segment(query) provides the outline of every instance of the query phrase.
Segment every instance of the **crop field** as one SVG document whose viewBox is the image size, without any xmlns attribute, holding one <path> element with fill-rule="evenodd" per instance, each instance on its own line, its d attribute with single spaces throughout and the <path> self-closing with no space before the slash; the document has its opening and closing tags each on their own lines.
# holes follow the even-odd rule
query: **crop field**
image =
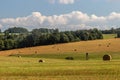
<svg viewBox="0 0 120 80">
<path fill-rule="evenodd" d="M 85 41 L 77 42 L 62 44 L 58 44 L 54 45 L 42 46 L 27 48 L 4 51 L 1 51 L 0 54 L 0 80 L 119 80 L 120 78 L 120 39 L 106 39 L 104 40 Z M 103 61 L 102 58 L 104 54 L 109 54 L 113 57 L 112 58 L 110 61 Z M 64 59 L 67 57 L 72 57 L 75 59 L 73 60 L 68 60 Z M 87 53 L 89 53 L 89 60 L 86 60 L 85 55 Z M 44 62 L 39 62 L 40 59 L 46 61 Z"/>
</svg>

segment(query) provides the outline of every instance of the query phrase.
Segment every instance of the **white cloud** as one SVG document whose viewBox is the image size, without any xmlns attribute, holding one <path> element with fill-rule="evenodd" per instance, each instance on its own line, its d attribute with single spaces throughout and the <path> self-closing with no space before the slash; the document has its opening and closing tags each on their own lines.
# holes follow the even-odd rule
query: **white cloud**
<svg viewBox="0 0 120 80">
<path fill-rule="evenodd" d="M 120 19 L 120 13 L 112 12 L 108 17 L 108 19 L 112 20 L 115 19 Z"/>
<path fill-rule="evenodd" d="M 76 1 L 74 0 L 49 0 L 50 3 L 54 3 L 67 4 L 72 4 Z"/>
<path fill-rule="evenodd" d="M 12 18 L 8 18 L 0 19 L 0 26 L 2 29 L 16 26 L 17 27 L 25 27 L 29 29 L 38 28 L 57 28 L 61 30 L 68 30 L 85 29 L 96 28 L 103 29 L 107 29 L 112 27 L 116 27 L 120 26 L 120 13 L 113 12 L 111 13 L 107 16 L 96 16 L 95 14 L 89 15 L 85 13 L 83 13 L 79 11 L 73 11 L 73 12 L 66 14 L 57 15 L 47 16 L 43 15 L 39 12 L 34 12 L 30 15 L 25 17 Z"/>
<path fill-rule="evenodd" d="M 74 0 L 59 0 L 59 3 L 64 4 L 73 4 L 74 2 Z"/>
</svg>

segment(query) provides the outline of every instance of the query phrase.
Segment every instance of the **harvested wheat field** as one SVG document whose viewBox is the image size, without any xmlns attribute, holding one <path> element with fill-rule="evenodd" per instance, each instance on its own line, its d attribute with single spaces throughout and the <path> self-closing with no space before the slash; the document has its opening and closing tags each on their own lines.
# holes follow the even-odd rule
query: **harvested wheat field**
<svg viewBox="0 0 120 80">
<path fill-rule="evenodd" d="M 18 49 L 3 51 L 0 52 L 0 55 L 5 55 L 5 56 L 13 54 L 51 54 L 66 53 L 64 52 L 69 53 L 69 52 L 71 53 L 75 52 L 79 53 L 94 52 L 120 52 L 120 39 L 104 39 L 106 40 L 102 40 L 86 41 L 75 42 L 71 43 L 59 44 L 44 46 L 40 46 L 27 48 Z"/>
</svg>

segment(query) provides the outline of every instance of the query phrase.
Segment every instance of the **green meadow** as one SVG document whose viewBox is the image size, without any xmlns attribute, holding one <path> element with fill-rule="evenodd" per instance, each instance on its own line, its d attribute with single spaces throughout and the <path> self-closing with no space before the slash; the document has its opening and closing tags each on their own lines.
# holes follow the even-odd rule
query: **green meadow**
<svg viewBox="0 0 120 80">
<path fill-rule="evenodd" d="M 111 39 L 116 37 L 118 35 L 116 34 L 103 34 L 103 38 L 106 39 Z"/>
</svg>

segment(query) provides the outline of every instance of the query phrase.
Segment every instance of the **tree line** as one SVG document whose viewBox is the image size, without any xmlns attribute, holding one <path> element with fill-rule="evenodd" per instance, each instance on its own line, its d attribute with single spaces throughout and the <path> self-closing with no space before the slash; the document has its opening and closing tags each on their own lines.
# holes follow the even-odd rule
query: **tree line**
<svg viewBox="0 0 120 80">
<path fill-rule="evenodd" d="M 62 43 L 74 42 L 79 41 L 85 41 L 90 40 L 103 39 L 102 32 L 99 30 L 95 28 L 96 29 L 85 30 L 69 31 L 60 31 L 57 29 L 47 29 L 43 28 L 37 29 L 33 29 L 32 31 L 28 31 L 27 29 L 19 27 L 13 27 L 15 28 L 10 28 L 6 30 L 0 34 L 0 50 L 6 50 L 19 48 L 30 47 L 44 45 L 48 45 Z"/>
<path fill-rule="evenodd" d="M 102 30 L 100 31 L 104 34 L 117 34 L 120 30 L 120 28 L 115 28 L 117 29 L 112 28 L 108 30 Z"/>
<path fill-rule="evenodd" d="M 120 38 L 120 28 L 115 28 L 117 29 L 112 28 L 108 30 L 101 30 L 102 34 L 117 34 L 116 38 Z"/>
</svg>

